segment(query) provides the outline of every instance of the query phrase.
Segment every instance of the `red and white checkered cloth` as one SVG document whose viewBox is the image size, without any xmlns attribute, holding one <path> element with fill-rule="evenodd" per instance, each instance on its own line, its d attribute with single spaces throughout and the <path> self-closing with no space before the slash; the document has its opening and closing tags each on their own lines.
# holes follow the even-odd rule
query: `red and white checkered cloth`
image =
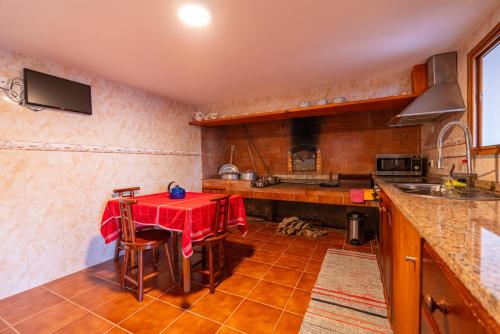
<svg viewBox="0 0 500 334">
<path fill-rule="evenodd" d="M 216 195 L 203 193 L 187 192 L 185 199 L 170 199 L 168 193 L 160 193 L 135 197 L 139 202 L 132 206 L 132 214 L 137 225 L 157 226 L 172 231 L 182 232 L 182 250 L 184 257 L 189 257 L 193 254 L 192 242 L 202 240 L 211 234 L 211 227 L 215 217 L 216 204 L 208 200 Z M 117 239 L 121 232 L 120 223 L 119 202 L 115 199 L 107 202 L 101 222 L 101 234 L 107 243 Z M 228 221 L 228 226 L 237 226 L 241 233 L 245 236 L 247 229 L 246 216 L 242 197 L 238 195 L 232 195 L 230 199 L 230 205 Z"/>
</svg>

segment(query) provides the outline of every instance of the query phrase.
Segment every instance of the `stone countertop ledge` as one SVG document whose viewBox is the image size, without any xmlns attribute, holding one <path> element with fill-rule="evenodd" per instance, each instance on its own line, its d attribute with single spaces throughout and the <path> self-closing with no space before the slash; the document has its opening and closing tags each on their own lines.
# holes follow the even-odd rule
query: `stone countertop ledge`
<svg viewBox="0 0 500 334">
<path fill-rule="evenodd" d="M 500 322 L 500 201 L 461 201 L 437 198 L 428 198 L 404 193 L 391 184 L 379 179 L 375 181 L 412 224 L 420 234 L 433 248 L 441 258 L 498 323 Z"/>
</svg>

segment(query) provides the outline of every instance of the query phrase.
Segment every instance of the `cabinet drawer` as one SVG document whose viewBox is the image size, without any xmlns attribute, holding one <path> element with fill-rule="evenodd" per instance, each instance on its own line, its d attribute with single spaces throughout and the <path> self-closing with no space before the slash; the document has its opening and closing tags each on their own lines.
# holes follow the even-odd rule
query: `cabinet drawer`
<svg viewBox="0 0 500 334">
<path fill-rule="evenodd" d="M 470 293 L 448 268 L 429 246 L 428 244 L 424 244 L 423 250 L 422 267 L 422 288 L 421 301 L 422 305 L 421 320 L 421 333 L 472 333 L 476 334 L 485 333 L 492 333 L 498 330 L 498 327 L 494 321 L 479 303 L 474 299 Z"/>
</svg>

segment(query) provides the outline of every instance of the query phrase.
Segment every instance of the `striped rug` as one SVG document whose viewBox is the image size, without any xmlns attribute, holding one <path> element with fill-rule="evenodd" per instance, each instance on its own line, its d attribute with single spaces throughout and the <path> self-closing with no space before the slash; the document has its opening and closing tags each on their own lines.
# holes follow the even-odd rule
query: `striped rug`
<svg viewBox="0 0 500 334">
<path fill-rule="evenodd" d="M 329 249 L 324 259 L 321 270 L 312 293 L 312 298 L 300 329 L 300 333 L 305 334 L 328 333 L 393 333 L 387 318 L 387 312 L 379 270 L 375 255 L 333 249 Z"/>
</svg>

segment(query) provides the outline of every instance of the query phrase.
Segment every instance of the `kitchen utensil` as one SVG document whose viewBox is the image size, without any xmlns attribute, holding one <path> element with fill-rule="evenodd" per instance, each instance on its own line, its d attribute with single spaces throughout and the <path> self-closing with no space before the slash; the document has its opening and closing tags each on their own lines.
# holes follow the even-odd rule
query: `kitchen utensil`
<svg viewBox="0 0 500 334">
<path fill-rule="evenodd" d="M 316 105 L 326 105 L 327 103 L 327 99 L 325 98 L 321 99 L 316 101 Z"/>
<path fill-rule="evenodd" d="M 198 112 L 194 112 L 192 113 L 193 117 L 196 121 L 200 121 L 204 120 L 205 116 L 205 114 L 203 112 L 199 111 Z"/>
<path fill-rule="evenodd" d="M 238 168 L 234 165 L 230 164 L 224 164 L 219 168 L 219 172 L 218 174 L 220 175 L 228 173 L 238 173 L 240 172 Z"/>
<path fill-rule="evenodd" d="M 242 125 L 243 130 L 244 130 L 246 142 L 247 147 L 250 157 L 252 164 L 254 172 L 255 171 L 257 170 L 254 159 L 253 160 L 253 155 L 250 146 L 250 140 L 249 135 L 247 130 L 246 132 L 246 128 Z"/>
<path fill-rule="evenodd" d="M 174 181 L 173 181 L 168 184 L 168 189 L 169 197 L 172 199 L 180 199 L 185 198 L 185 189 L 182 188 L 178 185 L 172 188 L 172 185 L 176 182 Z"/>
<path fill-rule="evenodd" d="M 346 102 L 346 98 L 344 97 L 336 97 L 332 99 L 331 98 L 330 103 L 339 103 Z"/>
<path fill-rule="evenodd" d="M 272 185 L 277 184 L 281 182 L 281 178 L 276 176 L 269 176 L 262 177 L 263 180 L 268 183 Z"/>
<path fill-rule="evenodd" d="M 271 184 L 267 182 L 262 178 L 261 178 L 256 181 L 252 183 L 252 186 L 258 188 L 263 188 L 271 185 Z"/>
<path fill-rule="evenodd" d="M 238 173 L 234 173 L 228 172 L 230 173 L 225 173 L 221 174 L 221 179 L 226 180 L 237 180 L 239 179 L 239 175 Z"/>
<path fill-rule="evenodd" d="M 240 175 L 240 179 L 243 180 L 255 181 L 257 177 L 255 171 L 245 171 L 247 172 L 242 172 Z"/>
</svg>

